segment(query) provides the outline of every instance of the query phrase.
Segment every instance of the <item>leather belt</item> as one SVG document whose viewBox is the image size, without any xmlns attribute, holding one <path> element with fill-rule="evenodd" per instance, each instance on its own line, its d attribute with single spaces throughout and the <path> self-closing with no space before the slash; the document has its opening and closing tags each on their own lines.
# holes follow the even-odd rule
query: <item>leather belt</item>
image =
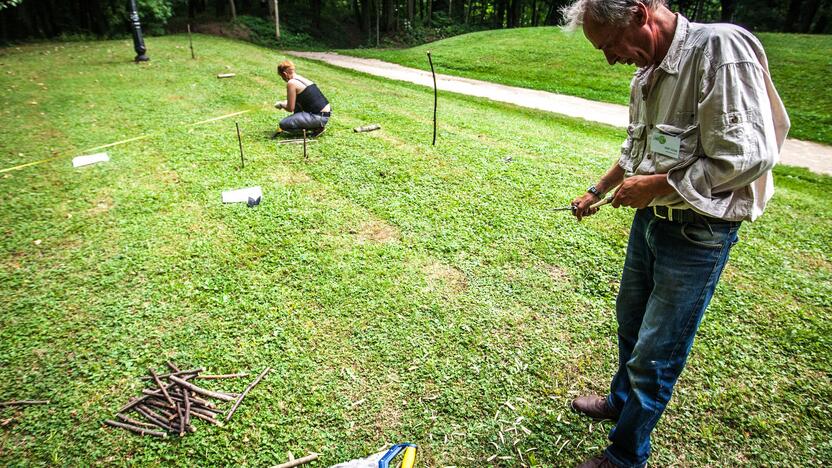
<svg viewBox="0 0 832 468">
<path fill-rule="evenodd" d="M 657 218 L 666 221 L 681 224 L 694 223 L 706 221 L 710 224 L 727 223 L 733 222 L 700 214 L 690 209 L 675 209 L 664 206 L 653 206 L 652 209 L 653 215 Z"/>
</svg>

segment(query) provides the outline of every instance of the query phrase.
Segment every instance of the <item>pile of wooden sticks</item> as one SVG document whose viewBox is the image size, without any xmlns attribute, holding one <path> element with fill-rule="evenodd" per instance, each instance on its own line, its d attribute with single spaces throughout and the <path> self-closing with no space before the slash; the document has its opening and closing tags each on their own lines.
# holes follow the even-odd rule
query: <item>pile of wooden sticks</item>
<svg viewBox="0 0 832 468">
<path fill-rule="evenodd" d="M 271 369 L 267 368 L 240 394 L 208 390 L 192 382 L 200 380 L 227 379 L 244 377 L 248 374 L 236 374 L 214 375 L 203 374 L 204 368 L 181 370 L 172 363 L 167 362 L 170 372 L 160 375 L 150 368 L 149 375 L 143 378 L 151 383 L 150 388 L 142 389 L 142 396 L 133 398 L 119 410 L 116 416 L 117 420 L 106 420 L 105 424 L 134 432 L 139 434 L 165 438 L 170 434 L 177 434 L 181 437 L 196 430 L 192 424 L 196 418 L 216 426 L 222 427 L 224 422 L 229 421 L 242 401 L 253 387 L 257 385 Z M 225 411 L 218 407 L 227 402 L 234 402 L 232 407 Z"/>
</svg>

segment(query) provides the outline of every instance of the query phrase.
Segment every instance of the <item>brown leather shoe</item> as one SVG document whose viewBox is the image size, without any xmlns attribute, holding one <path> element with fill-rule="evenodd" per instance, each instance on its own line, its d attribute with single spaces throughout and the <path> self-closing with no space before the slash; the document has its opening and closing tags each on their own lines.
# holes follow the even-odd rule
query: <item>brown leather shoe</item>
<svg viewBox="0 0 832 468">
<path fill-rule="evenodd" d="M 577 466 L 576 468 L 616 468 L 616 465 L 607 458 L 605 454 L 600 455 L 585 461 Z"/>
<path fill-rule="evenodd" d="M 617 421 L 618 415 L 614 410 L 608 406 L 606 398 L 598 395 L 590 395 L 588 396 L 581 396 L 575 399 L 571 403 L 572 409 L 579 413 L 583 414 L 597 420 L 610 420 Z"/>
</svg>

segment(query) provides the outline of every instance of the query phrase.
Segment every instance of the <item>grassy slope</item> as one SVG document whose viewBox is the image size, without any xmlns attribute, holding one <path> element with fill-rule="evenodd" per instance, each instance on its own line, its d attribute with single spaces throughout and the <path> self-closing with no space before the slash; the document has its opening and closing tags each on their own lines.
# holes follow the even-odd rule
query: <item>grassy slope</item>
<svg viewBox="0 0 832 468">
<path fill-rule="evenodd" d="M 596 51 L 581 33 L 567 34 L 555 28 L 524 28 L 509 30 L 485 31 L 459 36 L 409 49 L 395 50 L 359 49 L 339 51 L 346 54 L 376 58 L 412 67 L 426 68 L 425 51 L 431 50 L 437 72 L 572 95 L 612 103 L 627 104 L 629 83 L 634 68 L 623 66 L 610 67 L 600 52 Z M 790 137 L 832 144 L 832 74 L 832 36 L 763 33 L 758 35 L 766 48 L 773 78 L 792 119 Z"/>
<path fill-rule="evenodd" d="M 128 41 L 42 45 L 2 50 L 2 110 L 20 125 L 3 127 L 0 145 L 2 168 L 63 151 L 67 158 L 0 176 L 0 217 L 3 221 L 0 265 L 0 398 L 50 398 L 52 405 L 0 411 L 0 465 L 134 463 L 214 466 L 224 464 L 270 465 L 285 459 L 285 452 L 322 451 L 322 465 L 366 455 L 386 442 L 414 440 L 427 464 L 480 465 L 494 453 L 517 457 L 513 445 L 542 466 L 565 466 L 599 451 L 611 426 L 582 420 L 567 409 L 568 398 L 585 391 L 603 391 L 615 364 L 613 307 L 631 211 L 609 209 L 581 224 L 547 209 L 564 204 L 607 167 L 622 137 L 616 130 L 460 96 L 441 97 L 439 145 L 430 147 L 432 95 L 426 88 L 394 83 L 298 59 L 299 70 L 318 81 L 337 108 L 332 127 L 303 162 L 299 147 L 277 146 L 265 138 L 279 114 L 268 107 L 276 95 L 273 52 L 237 42 L 196 36 L 197 61 L 190 60 L 184 37 L 150 38 L 150 66 L 133 66 Z M 832 460 L 832 388 L 829 377 L 832 295 L 832 181 L 803 171 L 777 168 L 777 194 L 762 221 L 745 226 L 672 403 L 654 438 L 655 464 L 722 465 L 804 462 L 811 465 Z M 182 440 L 152 441 L 99 425 L 141 387 L 137 377 L 167 359 L 220 372 L 275 370 L 246 400 L 230 425 L 222 429 L 206 426 Z M 68 159 L 80 150 L 149 131 L 161 131 L 152 139 L 111 148 L 112 162 L 73 171 Z M 239 117 L 249 161 L 244 171 L 236 169 L 236 140 L 231 119 L 189 129 L 176 126 L 248 107 L 257 110 Z M 265 202 L 256 209 L 220 204 L 220 190 L 255 184 L 264 186 Z M 354 135 L 349 128 L 374 121 L 385 126 L 381 132 Z M 520 415 L 530 434 L 508 430 Z M 235 79 L 216 80 L 215 73 L 236 71 Z M 233 392 L 246 383 L 222 385 Z"/>
</svg>

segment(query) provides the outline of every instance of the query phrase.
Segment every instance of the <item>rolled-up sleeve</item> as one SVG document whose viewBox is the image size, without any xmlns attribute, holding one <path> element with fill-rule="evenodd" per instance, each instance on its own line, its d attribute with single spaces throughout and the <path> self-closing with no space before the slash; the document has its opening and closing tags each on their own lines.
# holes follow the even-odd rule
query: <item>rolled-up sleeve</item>
<svg viewBox="0 0 832 468">
<path fill-rule="evenodd" d="M 668 181 L 684 200 L 697 210 L 711 216 L 727 219 L 735 218 L 736 207 L 737 198 L 735 192 L 747 189 L 750 184 L 770 170 L 777 161 L 779 150 L 773 131 L 774 127 L 768 93 L 765 72 L 759 64 L 750 61 L 722 65 L 709 77 L 704 78 L 698 106 L 698 116 L 702 156 L 693 159 L 690 164 L 675 168 L 668 172 Z"/>
</svg>

